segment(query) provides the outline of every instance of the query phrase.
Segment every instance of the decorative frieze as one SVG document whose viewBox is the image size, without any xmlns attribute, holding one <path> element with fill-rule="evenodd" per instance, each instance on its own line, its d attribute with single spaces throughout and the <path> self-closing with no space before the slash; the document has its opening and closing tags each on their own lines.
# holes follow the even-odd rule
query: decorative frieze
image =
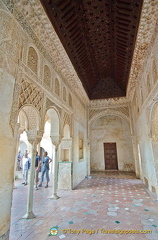
<svg viewBox="0 0 158 240">
<path fill-rule="evenodd" d="M 95 100 L 91 100 L 89 104 L 89 108 L 94 107 L 104 107 L 109 106 L 107 107 L 111 106 L 114 106 L 123 104 L 127 104 L 129 101 L 129 100 L 127 101 L 126 97 L 121 97 L 119 98 L 113 98 L 105 99 Z"/>
<path fill-rule="evenodd" d="M 116 113 L 114 112 L 122 114 L 127 118 L 129 119 L 130 115 L 129 117 L 129 110 L 128 106 L 123 106 L 125 107 L 120 107 L 114 108 L 110 107 L 112 108 L 98 109 L 89 109 L 89 120 L 90 120 L 96 116 L 101 114 L 101 115 L 105 113 L 106 114 L 114 113 L 112 114 Z"/>
</svg>

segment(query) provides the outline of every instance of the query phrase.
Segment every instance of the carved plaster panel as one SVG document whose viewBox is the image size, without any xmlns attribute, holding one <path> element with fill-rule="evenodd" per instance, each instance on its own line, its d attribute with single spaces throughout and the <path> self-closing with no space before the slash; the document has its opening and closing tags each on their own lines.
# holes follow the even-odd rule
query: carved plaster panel
<svg viewBox="0 0 158 240">
<path fill-rule="evenodd" d="M 35 49 L 32 47 L 29 48 L 28 56 L 28 60 L 27 64 L 30 69 L 37 75 L 38 71 L 38 56 Z"/>
<path fill-rule="evenodd" d="M 51 85 L 51 73 L 49 68 L 46 64 L 44 67 L 44 83 L 48 86 L 50 87 Z"/>
<path fill-rule="evenodd" d="M 129 108 L 126 106 L 122 107 L 114 108 L 109 108 L 102 110 L 104 109 L 90 109 L 89 112 L 89 120 L 90 120 L 96 115 L 101 112 L 105 111 L 109 110 L 107 111 L 111 111 L 115 112 L 115 111 L 119 112 L 123 114 L 127 117 L 129 118 Z"/>
<path fill-rule="evenodd" d="M 25 114 L 27 116 L 28 122 L 28 128 L 26 130 L 29 132 L 30 136 L 36 136 L 37 132 L 37 131 L 39 128 L 39 117 L 38 113 L 35 109 L 34 107 L 30 106 L 24 106 L 22 109 L 22 110 Z"/>
<path fill-rule="evenodd" d="M 69 97 L 68 102 L 70 107 L 72 107 L 72 97 L 70 93 L 69 92 Z"/>
<path fill-rule="evenodd" d="M 18 109 L 19 103 L 20 87 L 20 85 L 16 84 L 14 86 L 14 91 L 12 105 L 12 110 L 10 116 L 10 125 L 12 129 L 14 135 L 14 132 L 17 121 L 18 114 L 19 108 Z"/>
<path fill-rule="evenodd" d="M 20 58 L 22 49 L 22 35 L 21 35 L 17 25 L 16 22 L 12 16 L 11 16 L 5 11 L 1 9 L 0 10 L 0 52 L 1 50 L 0 57 L 0 66 L 6 69 L 8 73 L 10 73 L 12 76 L 16 77 L 16 73 L 18 65 L 18 62 Z"/>
<path fill-rule="evenodd" d="M 129 115 L 129 111 L 128 107 L 123 107 L 125 108 L 109 108 L 102 110 L 97 109 L 95 110 L 90 110 L 89 113 L 89 125 L 90 125 L 97 119 L 103 116 L 108 115 L 115 115 L 121 117 L 123 119 L 129 124 L 130 120 Z"/>
<path fill-rule="evenodd" d="M 63 120 L 63 125 L 64 127 L 67 123 L 70 127 L 71 129 L 71 115 L 65 112 L 64 111 Z"/>
<path fill-rule="evenodd" d="M 37 88 L 39 87 L 37 87 L 31 83 L 28 82 L 23 79 L 21 83 L 21 89 L 19 99 L 19 109 L 24 105 L 28 104 L 33 105 L 34 105 L 34 106 L 41 114 L 42 109 L 43 99 L 43 93 Z"/>
<path fill-rule="evenodd" d="M 70 136 L 71 136 L 72 122 L 71 115 L 66 112 L 63 112 L 62 125 L 62 134 L 64 137 L 64 129 L 65 125 L 68 125 L 70 130 Z"/>
</svg>

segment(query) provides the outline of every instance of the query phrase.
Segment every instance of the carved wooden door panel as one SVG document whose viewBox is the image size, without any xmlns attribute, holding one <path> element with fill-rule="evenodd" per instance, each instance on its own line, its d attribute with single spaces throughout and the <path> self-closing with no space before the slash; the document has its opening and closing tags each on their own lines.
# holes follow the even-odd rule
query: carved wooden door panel
<svg viewBox="0 0 158 240">
<path fill-rule="evenodd" d="M 104 154 L 105 166 L 105 170 L 118 170 L 118 166 L 117 155 L 116 143 L 104 143 Z"/>
</svg>

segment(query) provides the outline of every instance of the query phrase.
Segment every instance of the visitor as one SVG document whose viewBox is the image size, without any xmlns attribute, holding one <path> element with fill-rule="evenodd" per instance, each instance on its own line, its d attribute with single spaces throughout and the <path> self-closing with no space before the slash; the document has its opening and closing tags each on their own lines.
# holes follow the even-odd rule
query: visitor
<svg viewBox="0 0 158 240">
<path fill-rule="evenodd" d="M 31 160 L 28 156 L 27 150 L 22 160 L 23 162 L 23 176 L 24 182 L 21 184 L 27 185 L 28 177 L 28 171 L 30 167 L 31 161 Z"/>
<path fill-rule="evenodd" d="M 39 157 L 37 150 L 36 152 L 35 167 L 35 190 L 38 190 L 38 185 L 39 177 L 39 173 L 41 169 L 41 164 L 40 155 Z"/>
<path fill-rule="evenodd" d="M 42 183 L 44 178 L 45 173 L 46 173 L 46 177 L 47 183 L 45 186 L 45 188 L 48 188 L 48 182 L 50 181 L 49 176 L 49 163 L 52 162 L 52 159 L 49 157 L 47 151 L 46 153 L 45 151 L 44 156 L 42 163 L 43 163 L 42 169 L 42 173 L 39 185 L 38 186 L 38 187 L 42 187 Z"/>
<path fill-rule="evenodd" d="M 21 151 L 18 152 L 17 161 L 17 166 L 16 170 L 19 171 L 22 169 L 21 166 L 22 156 Z"/>
</svg>

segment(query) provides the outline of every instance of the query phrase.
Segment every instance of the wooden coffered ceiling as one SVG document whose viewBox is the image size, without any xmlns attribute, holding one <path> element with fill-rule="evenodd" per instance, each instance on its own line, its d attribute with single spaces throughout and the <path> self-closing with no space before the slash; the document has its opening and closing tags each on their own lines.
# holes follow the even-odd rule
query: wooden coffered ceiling
<svg viewBox="0 0 158 240">
<path fill-rule="evenodd" d="M 143 0 L 40 0 L 70 59 L 90 99 L 99 99 L 126 96 L 126 92 L 131 65 L 140 16 Z"/>
</svg>

